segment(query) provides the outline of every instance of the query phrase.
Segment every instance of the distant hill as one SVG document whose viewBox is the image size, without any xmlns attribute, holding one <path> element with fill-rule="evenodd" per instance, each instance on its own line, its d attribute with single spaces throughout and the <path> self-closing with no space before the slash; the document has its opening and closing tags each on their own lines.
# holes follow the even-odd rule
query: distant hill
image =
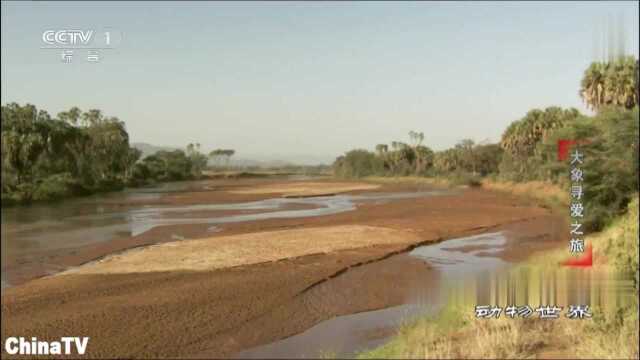
<svg viewBox="0 0 640 360">
<path fill-rule="evenodd" d="M 265 168 L 278 167 L 282 167 L 291 165 L 295 165 L 291 162 L 278 160 L 256 160 L 244 158 L 239 158 L 235 159 L 231 158 L 229 165 L 236 167 L 260 167 Z"/>
<path fill-rule="evenodd" d="M 291 165 L 308 165 L 331 164 L 335 158 L 330 156 L 321 156 L 294 154 L 272 154 L 268 155 L 264 154 L 237 154 L 229 160 L 229 165 L 233 167 L 262 167 L 266 168 L 290 166 Z M 142 142 L 135 142 L 130 145 L 142 151 L 142 158 L 153 154 L 158 151 L 171 151 L 180 149 L 181 148 L 166 146 L 159 146 Z M 208 163 L 214 165 L 213 160 Z M 206 155 L 209 152 L 203 151 Z"/>
</svg>

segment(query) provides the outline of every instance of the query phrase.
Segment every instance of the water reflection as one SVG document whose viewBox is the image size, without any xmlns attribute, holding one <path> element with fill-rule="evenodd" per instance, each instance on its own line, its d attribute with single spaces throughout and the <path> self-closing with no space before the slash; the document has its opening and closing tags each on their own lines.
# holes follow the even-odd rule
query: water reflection
<svg viewBox="0 0 640 360">
<path fill-rule="evenodd" d="M 501 232 L 494 232 L 461 238 L 448 240 L 439 244 L 419 247 L 410 252 L 410 255 L 422 259 L 430 264 L 448 278 L 463 277 L 470 273 L 474 273 L 505 268 L 509 263 L 495 256 L 504 250 L 507 240 L 505 234 Z"/>
</svg>

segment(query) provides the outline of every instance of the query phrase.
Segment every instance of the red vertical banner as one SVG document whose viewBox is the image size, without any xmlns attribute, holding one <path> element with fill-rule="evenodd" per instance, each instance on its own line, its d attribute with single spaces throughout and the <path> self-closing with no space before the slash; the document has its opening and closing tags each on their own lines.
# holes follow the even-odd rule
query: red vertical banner
<svg viewBox="0 0 640 360">
<path fill-rule="evenodd" d="M 575 140 L 561 139 L 557 141 L 557 157 L 558 161 L 562 161 L 566 160 L 569 154 L 569 151 L 572 145 L 573 145 L 577 142 Z"/>
<path fill-rule="evenodd" d="M 591 267 L 593 263 L 593 251 L 592 246 L 590 243 L 586 245 L 585 252 L 582 256 L 578 257 L 571 257 L 560 263 L 564 266 L 577 267 Z"/>
</svg>

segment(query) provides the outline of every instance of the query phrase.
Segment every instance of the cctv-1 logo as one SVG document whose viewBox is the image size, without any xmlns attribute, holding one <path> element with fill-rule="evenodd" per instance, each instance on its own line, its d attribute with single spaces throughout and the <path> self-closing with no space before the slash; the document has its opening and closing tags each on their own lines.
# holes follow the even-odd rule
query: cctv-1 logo
<svg viewBox="0 0 640 360">
<path fill-rule="evenodd" d="M 45 30 L 42 35 L 42 40 L 46 45 L 61 46 L 67 46 L 71 47 L 76 46 L 85 46 L 90 44 L 94 34 L 94 30 Z"/>
</svg>

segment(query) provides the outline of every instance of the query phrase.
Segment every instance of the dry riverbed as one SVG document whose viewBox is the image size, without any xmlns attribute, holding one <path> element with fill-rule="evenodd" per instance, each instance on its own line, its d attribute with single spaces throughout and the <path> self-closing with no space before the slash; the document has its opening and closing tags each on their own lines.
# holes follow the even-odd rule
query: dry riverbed
<svg viewBox="0 0 640 360">
<path fill-rule="evenodd" d="M 205 226 L 174 225 L 158 227 L 137 236 L 88 247 L 59 258 L 61 266 L 84 265 L 54 276 L 34 280 L 2 291 L 2 336 L 35 336 L 42 340 L 74 335 L 91 337 L 87 356 L 92 357 L 227 357 L 243 350 L 302 332 L 320 321 L 339 315 L 393 306 L 402 302 L 400 289 L 421 280 L 428 281 L 432 272 L 422 261 L 381 260 L 419 244 L 506 228 L 517 235 L 501 256 L 509 260 L 521 260 L 534 252 L 565 244 L 563 222 L 547 210 L 533 205 L 524 204 L 511 196 L 479 189 L 461 189 L 455 192 L 431 196 L 359 203 L 355 210 L 321 216 L 300 218 L 277 218 L 220 225 L 220 231 L 212 235 Z M 221 186 L 214 181 L 194 191 L 168 195 L 158 201 L 172 201 L 171 205 L 187 205 L 194 198 L 205 198 L 212 202 L 229 202 L 231 191 L 242 192 L 242 201 L 286 195 L 318 195 L 328 191 L 360 194 L 426 190 L 412 185 L 379 185 L 317 181 L 291 183 L 292 191 L 286 191 L 288 184 L 281 182 L 252 183 L 243 189 L 242 180 L 232 186 Z M 334 286 L 357 290 L 350 299 L 336 298 L 334 291 L 321 291 L 320 284 L 340 279 Z M 156 244 L 177 228 L 189 228 L 189 240 Z M 153 245 L 133 250 L 126 250 L 140 245 Z M 378 265 L 383 271 L 374 271 Z"/>
</svg>

